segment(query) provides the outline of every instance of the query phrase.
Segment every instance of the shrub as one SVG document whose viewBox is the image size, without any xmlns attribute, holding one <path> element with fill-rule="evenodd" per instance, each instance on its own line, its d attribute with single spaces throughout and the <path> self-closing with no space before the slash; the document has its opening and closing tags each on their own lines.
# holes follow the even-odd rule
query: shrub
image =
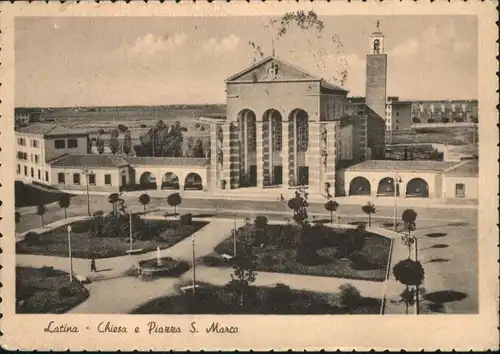
<svg viewBox="0 0 500 354">
<path fill-rule="evenodd" d="M 184 226 L 191 225 L 192 223 L 193 215 L 192 213 L 188 213 L 180 216 L 180 224 Z"/>
<path fill-rule="evenodd" d="M 393 267 L 393 272 L 395 279 L 405 285 L 412 286 L 416 286 L 421 285 L 424 279 L 425 273 L 421 263 L 410 259 L 406 259 L 399 262 Z"/>
<path fill-rule="evenodd" d="M 268 219 L 266 216 L 260 215 L 255 218 L 254 223 L 255 228 L 260 229 L 264 229 L 267 227 L 268 223 Z"/>
<path fill-rule="evenodd" d="M 24 237 L 24 241 L 25 241 L 27 245 L 37 245 L 40 241 L 40 236 L 38 233 L 34 232 L 28 232 Z"/>
<path fill-rule="evenodd" d="M 347 283 L 340 286 L 339 289 L 340 290 L 339 297 L 339 301 L 341 306 L 349 309 L 353 309 L 359 306 L 362 300 L 362 297 L 358 289 L 351 284 Z"/>
<path fill-rule="evenodd" d="M 294 298 L 294 294 L 290 288 L 290 287 L 283 284 L 276 284 L 275 287 L 270 288 L 266 291 L 265 295 L 264 302 L 270 309 L 279 312 L 284 312 L 288 310 L 293 302 Z"/>
</svg>

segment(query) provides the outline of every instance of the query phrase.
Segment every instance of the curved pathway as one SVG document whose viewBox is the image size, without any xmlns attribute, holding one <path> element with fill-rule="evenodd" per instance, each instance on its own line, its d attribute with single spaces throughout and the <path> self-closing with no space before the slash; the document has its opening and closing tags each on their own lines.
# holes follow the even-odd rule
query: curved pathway
<svg viewBox="0 0 500 354">
<path fill-rule="evenodd" d="M 89 260 L 85 259 L 73 258 L 73 268 L 75 275 L 83 275 L 94 281 L 86 285 L 90 293 L 89 298 L 84 302 L 69 312 L 75 313 L 128 313 L 138 306 L 154 298 L 172 295 L 178 293 L 180 286 L 191 283 L 192 271 L 188 271 L 178 278 L 163 278 L 150 281 L 143 281 L 135 277 L 125 276 L 125 272 L 141 260 L 154 258 L 158 255 L 154 252 L 131 256 L 123 256 L 97 260 L 98 273 L 91 273 Z M 357 287 L 363 296 L 379 298 L 383 297 L 387 290 L 392 289 L 391 280 L 387 282 L 381 282 L 316 276 L 263 272 L 259 271 L 255 285 L 260 286 L 268 286 L 280 283 L 287 285 L 294 289 L 310 290 L 320 292 L 337 292 L 339 286 L 346 283 L 350 283 Z M 194 234 L 169 248 L 160 251 L 162 257 L 168 256 L 180 260 L 185 261 L 192 265 L 192 244 L 194 237 L 196 260 L 212 252 L 214 247 L 229 236 L 234 226 L 234 220 L 228 219 L 210 218 L 210 223 Z M 48 266 L 67 271 L 69 267 L 68 257 L 61 257 L 22 254 L 15 257 L 19 266 L 41 267 Z M 196 266 L 197 281 L 220 285 L 228 284 L 232 268 L 209 267 L 201 265 Z M 84 216 L 62 220 L 35 231 L 45 231 L 88 217 Z M 370 227 L 366 230 L 391 238 L 400 238 L 399 234 L 389 230 L 376 227 Z M 399 259 L 400 247 L 394 247 L 391 257 Z M 166 219 L 162 216 L 146 216 L 151 219 Z M 236 220 L 236 227 L 242 227 L 244 222 Z M 334 225 L 351 228 L 357 227 L 352 225 Z M 399 293 L 391 290 L 389 294 Z M 401 242 L 394 242 L 395 246 Z M 271 221 L 269 223 L 280 223 Z"/>
</svg>

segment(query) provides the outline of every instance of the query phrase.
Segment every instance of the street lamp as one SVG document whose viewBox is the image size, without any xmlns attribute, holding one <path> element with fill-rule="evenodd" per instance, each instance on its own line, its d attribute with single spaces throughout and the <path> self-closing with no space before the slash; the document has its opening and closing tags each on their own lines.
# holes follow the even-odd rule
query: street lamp
<svg viewBox="0 0 500 354">
<path fill-rule="evenodd" d="M 68 225 L 67 229 L 68 233 L 68 243 L 69 261 L 69 273 L 70 283 L 72 283 L 73 279 L 73 273 L 72 258 L 71 239 L 71 232 L 72 230 L 71 225 Z"/>
<path fill-rule="evenodd" d="M 393 225 L 394 231 L 397 231 L 397 205 L 399 185 L 402 181 L 401 177 L 396 173 L 396 175 L 393 183 L 394 191 L 394 216 Z"/>
<path fill-rule="evenodd" d="M 235 258 L 237 256 L 237 252 L 236 247 L 237 247 L 236 234 L 236 213 L 234 213 L 233 218 L 234 223 L 233 230 L 233 257 Z"/>
<path fill-rule="evenodd" d="M 93 173 L 90 171 L 89 170 L 87 166 L 85 165 L 82 171 L 83 171 L 83 173 L 86 177 L 86 187 L 87 203 L 88 215 L 91 216 L 90 208 L 89 189 L 89 174 Z"/>
<path fill-rule="evenodd" d="M 195 266 L 196 268 L 195 259 L 195 236 L 196 232 L 192 233 L 192 255 L 193 271 L 192 276 L 193 274 L 192 282 L 193 280 L 193 296 L 195 296 L 196 282 L 196 275 Z"/>
<path fill-rule="evenodd" d="M 133 237 L 132 219 L 132 209 L 130 206 L 129 211 L 129 233 L 130 251 L 130 255 L 132 255 L 133 245 Z"/>
</svg>

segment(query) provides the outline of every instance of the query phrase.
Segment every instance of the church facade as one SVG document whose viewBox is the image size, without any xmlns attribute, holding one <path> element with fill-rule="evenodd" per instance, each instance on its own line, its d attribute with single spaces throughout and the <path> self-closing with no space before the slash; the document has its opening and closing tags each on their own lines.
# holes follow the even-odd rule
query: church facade
<svg viewBox="0 0 500 354">
<path fill-rule="evenodd" d="M 336 172 L 339 168 L 371 159 L 385 159 L 385 125 L 384 118 L 386 95 L 387 58 L 383 51 L 383 35 L 377 30 L 370 39 L 370 51 L 367 57 L 366 103 L 361 114 L 347 115 L 347 90 L 324 80 L 276 57 L 271 56 L 232 76 L 226 80 L 226 91 L 227 109 L 226 116 L 219 119 L 204 119 L 211 123 L 211 144 L 210 189 L 271 188 L 291 189 L 299 187 L 307 187 L 310 193 L 334 195 L 337 183 Z"/>
</svg>

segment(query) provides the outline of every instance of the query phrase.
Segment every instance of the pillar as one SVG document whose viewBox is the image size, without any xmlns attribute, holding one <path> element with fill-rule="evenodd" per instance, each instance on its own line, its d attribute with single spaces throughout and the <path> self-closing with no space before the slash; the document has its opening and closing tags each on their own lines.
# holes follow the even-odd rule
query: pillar
<svg viewBox="0 0 500 354">
<path fill-rule="evenodd" d="M 210 123 L 210 162 L 209 181 L 208 185 L 211 190 L 214 191 L 219 188 L 219 167 L 217 155 L 218 142 L 217 135 L 217 129 L 218 125 L 214 123 Z"/>
<path fill-rule="evenodd" d="M 282 149 L 281 153 L 282 159 L 283 187 L 287 188 L 289 187 L 290 175 L 289 167 L 290 157 L 290 150 L 289 127 L 289 121 L 282 121 Z"/>
<path fill-rule="evenodd" d="M 235 189 L 239 187 L 239 175 L 240 169 L 239 162 L 240 158 L 239 153 L 239 136 L 238 132 L 239 130 L 234 122 L 230 122 L 222 124 L 223 134 L 223 142 L 222 146 L 223 158 L 222 179 L 226 181 L 226 188 Z"/>
<path fill-rule="evenodd" d="M 320 169 L 322 168 L 321 163 L 321 146 L 320 127 L 319 122 L 309 122 L 309 150 L 307 154 L 307 164 L 309 167 L 309 192 L 315 194 L 323 192 L 323 186 L 321 186 L 320 176 L 321 172 Z"/>
<path fill-rule="evenodd" d="M 327 136 L 326 140 L 327 144 L 326 151 L 327 149 L 327 164 L 325 176 L 325 182 L 329 182 L 331 186 L 330 189 L 330 194 L 335 197 L 335 192 L 336 180 L 335 173 L 336 151 L 336 144 L 337 126 L 336 122 L 328 122 L 327 125 Z"/>
<path fill-rule="evenodd" d="M 268 164 L 269 174 L 269 184 L 272 185 L 274 184 L 274 158 L 273 154 L 274 154 L 273 148 L 274 150 L 273 143 L 273 114 L 269 114 L 268 127 L 268 144 L 269 160 Z"/>
<path fill-rule="evenodd" d="M 257 179 L 257 187 L 263 188 L 264 184 L 264 165 L 263 136 L 263 132 L 262 121 L 256 120 L 256 157 Z"/>
</svg>

